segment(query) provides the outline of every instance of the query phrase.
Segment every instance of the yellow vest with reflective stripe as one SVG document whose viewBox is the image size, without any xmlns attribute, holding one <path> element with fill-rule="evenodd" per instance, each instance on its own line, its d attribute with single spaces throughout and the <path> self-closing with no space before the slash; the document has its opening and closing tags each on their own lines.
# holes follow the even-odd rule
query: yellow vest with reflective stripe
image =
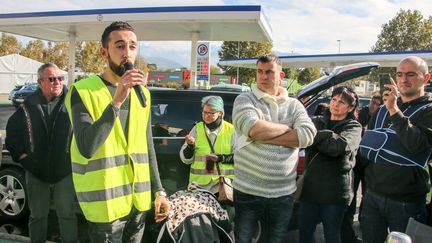
<svg viewBox="0 0 432 243">
<path fill-rule="evenodd" d="M 432 198 L 432 187 L 430 187 L 429 191 L 426 195 L 426 204 L 429 204 L 431 202 Z M 426 166 L 426 170 L 428 175 L 428 185 L 431 186 L 431 179 L 430 181 L 431 176 L 430 175 L 431 171 L 429 169 L 429 165 L 427 162 Z"/>
<path fill-rule="evenodd" d="M 142 88 L 147 100 L 147 106 L 142 108 L 135 92 L 131 90 L 130 97 L 130 105 L 128 131 L 128 140 L 126 141 L 119 117 L 116 118 L 114 125 L 106 140 L 91 158 L 87 159 L 80 154 L 74 135 L 71 144 L 72 174 L 75 189 L 80 206 L 87 220 L 91 222 L 110 222 L 128 215 L 134 205 L 140 211 L 145 211 L 151 208 L 151 194 L 150 177 L 146 133 L 151 104 L 149 90 Z M 102 115 L 107 106 L 112 102 L 112 97 L 107 87 L 98 76 L 91 76 L 72 85 L 67 95 L 65 103 L 71 119 L 71 95 L 73 88 L 77 91 L 82 101 L 93 120 L 97 121 Z"/>
<path fill-rule="evenodd" d="M 206 137 L 207 136 L 203 122 L 199 122 L 196 126 L 195 153 L 194 161 L 191 166 L 190 177 L 190 181 L 194 181 L 201 185 L 207 185 L 210 183 L 217 183 L 219 176 L 218 177 L 216 166 L 214 168 L 213 173 L 209 173 L 205 168 L 205 155 L 212 153 L 211 148 L 208 141 Z M 222 120 L 222 125 L 220 130 L 216 138 L 214 146 L 214 150 L 216 154 L 229 154 L 233 153 L 232 148 L 232 138 L 234 131 L 234 126 L 230 123 Z M 219 163 L 221 174 L 229 178 L 234 179 L 234 164 L 225 164 Z"/>
</svg>

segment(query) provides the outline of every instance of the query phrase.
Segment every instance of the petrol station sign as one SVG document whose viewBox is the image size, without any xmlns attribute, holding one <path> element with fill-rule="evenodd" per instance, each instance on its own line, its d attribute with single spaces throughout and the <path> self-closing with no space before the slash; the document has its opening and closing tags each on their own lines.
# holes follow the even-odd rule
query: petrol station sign
<svg viewBox="0 0 432 243">
<path fill-rule="evenodd" d="M 210 61 L 210 43 L 208 42 L 198 42 L 197 45 L 197 74 L 196 76 L 198 81 L 201 80 L 206 81 L 204 82 L 209 82 L 210 66 L 209 59 Z"/>
</svg>

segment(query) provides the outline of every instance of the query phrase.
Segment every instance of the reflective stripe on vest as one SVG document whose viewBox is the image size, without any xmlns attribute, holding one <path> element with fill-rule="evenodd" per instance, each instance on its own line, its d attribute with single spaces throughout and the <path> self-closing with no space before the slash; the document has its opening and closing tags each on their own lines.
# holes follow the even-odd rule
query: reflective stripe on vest
<svg viewBox="0 0 432 243">
<path fill-rule="evenodd" d="M 210 183 L 217 183 L 219 176 L 218 176 L 216 167 L 214 167 L 214 171 L 210 172 L 205 169 L 205 155 L 212 153 L 211 148 L 206 137 L 205 127 L 203 122 L 199 122 L 196 126 L 196 131 L 197 133 L 195 141 L 195 156 L 194 161 L 191 166 L 189 181 L 196 181 L 199 185 L 207 185 Z M 228 122 L 223 121 L 220 130 L 218 134 L 214 145 L 214 149 L 216 154 L 232 154 L 232 138 L 234 131 L 233 125 Z M 234 178 L 234 166 L 231 164 L 224 164 L 221 163 L 219 164 L 222 175 L 232 179 Z"/>
<path fill-rule="evenodd" d="M 89 160 L 87 165 L 79 164 L 81 163 L 76 163 L 72 161 L 72 170 L 74 173 L 81 174 L 86 174 L 84 173 L 100 170 L 126 165 L 128 162 L 128 156 L 126 155 L 119 155 L 114 157 L 95 159 L 97 160 Z M 133 160 L 137 163 L 148 163 L 148 158 L 147 154 L 131 154 L 131 157 L 135 159 Z"/>
<path fill-rule="evenodd" d="M 145 211 L 151 208 L 151 192 L 146 134 L 151 104 L 148 89 L 142 88 L 147 100 L 147 106 L 142 108 L 134 91 L 130 92 L 130 102 L 129 121 L 133 121 L 128 124 L 128 140 L 126 141 L 120 119 L 116 118 L 112 129 L 106 140 L 89 160 L 81 155 L 77 146 L 75 136 L 73 136 L 71 147 L 72 171 L 74 186 L 80 206 L 87 220 L 91 222 L 111 222 L 129 214 L 133 206 L 140 211 Z M 107 106 L 112 102 L 112 96 L 103 81 L 97 76 L 92 76 L 73 84 L 67 95 L 65 102 L 71 121 L 71 93 L 75 89 L 93 120 L 97 121 L 102 115 Z"/>
</svg>

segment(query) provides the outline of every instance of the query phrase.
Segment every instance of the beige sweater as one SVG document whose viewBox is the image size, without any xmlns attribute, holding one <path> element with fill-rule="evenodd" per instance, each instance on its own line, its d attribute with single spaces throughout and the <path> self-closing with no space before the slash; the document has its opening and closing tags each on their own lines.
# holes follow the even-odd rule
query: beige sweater
<svg viewBox="0 0 432 243">
<path fill-rule="evenodd" d="M 264 93 L 254 86 L 252 92 L 242 94 L 237 97 L 234 103 L 233 114 L 233 123 L 237 132 L 244 139 L 239 139 L 239 145 L 234 154 L 235 170 L 234 188 L 248 194 L 269 198 L 274 198 L 292 194 L 296 189 L 295 183 L 296 179 L 296 170 L 298 158 L 298 148 L 290 148 L 278 145 L 264 144 L 254 141 L 247 142 L 245 138 L 247 137 L 251 129 L 258 120 L 263 120 L 285 124 L 297 131 L 299 143 L 301 148 L 307 147 L 311 144 L 316 133 L 316 130 L 304 107 L 297 99 L 288 97 L 287 92 L 281 88 L 281 95 L 275 97 Z"/>
</svg>

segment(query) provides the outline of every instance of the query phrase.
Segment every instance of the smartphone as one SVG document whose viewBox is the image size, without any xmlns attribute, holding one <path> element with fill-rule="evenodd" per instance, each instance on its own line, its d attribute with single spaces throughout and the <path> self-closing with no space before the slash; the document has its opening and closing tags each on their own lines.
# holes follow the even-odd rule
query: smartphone
<svg viewBox="0 0 432 243">
<path fill-rule="evenodd" d="M 387 84 L 391 84 L 391 80 L 390 82 L 391 77 L 389 73 L 381 73 L 380 75 L 379 73 L 380 83 L 380 89 L 381 93 L 385 90 L 389 88 L 385 88 L 386 83 Z"/>
<path fill-rule="evenodd" d="M 214 159 L 215 155 L 210 154 L 205 156 L 206 168 L 207 173 L 213 173 L 215 165 Z M 216 157 L 217 159 L 217 156 Z"/>
<path fill-rule="evenodd" d="M 380 81 L 384 84 L 391 84 L 390 79 L 391 77 L 389 73 L 384 73 L 380 74 Z"/>
</svg>

